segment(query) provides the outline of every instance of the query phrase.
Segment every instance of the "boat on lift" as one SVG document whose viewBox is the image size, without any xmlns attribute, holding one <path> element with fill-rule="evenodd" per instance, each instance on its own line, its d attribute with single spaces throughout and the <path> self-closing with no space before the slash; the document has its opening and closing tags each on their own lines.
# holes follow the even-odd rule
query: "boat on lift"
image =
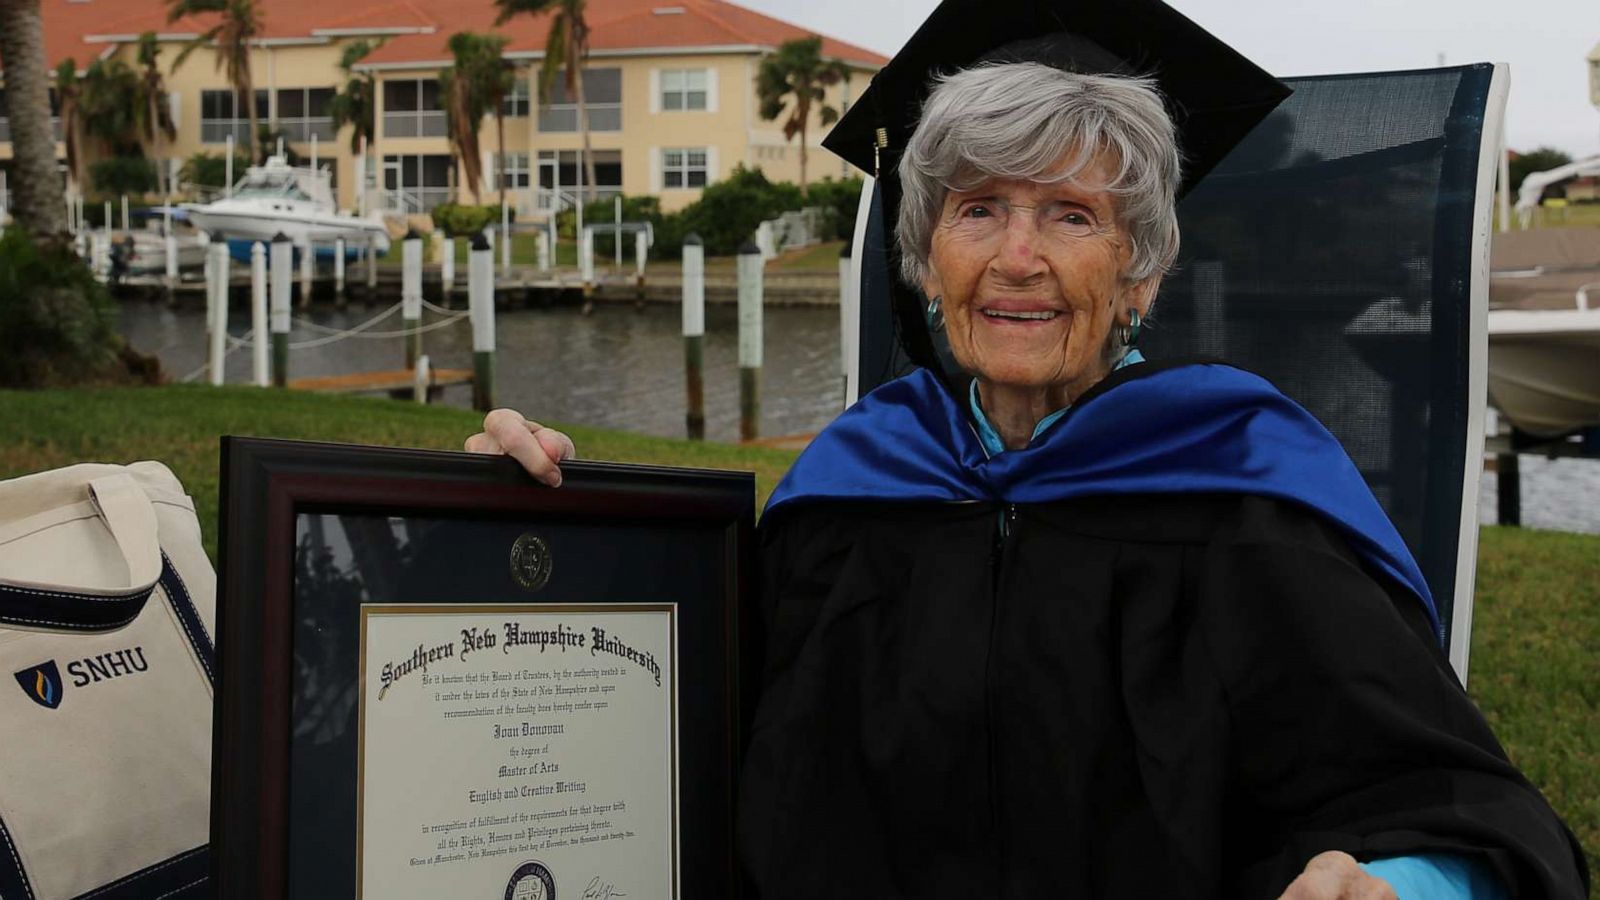
<svg viewBox="0 0 1600 900">
<path fill-rule="evenodd" d="M 328 172 L 289 165 L 284 156 L 271 156 L 264 165 L 250 167 L 229 196 L 210 203 L 182 205 L 195 226 L 229 243 L 231 256 L 245 263 L 250 259 L 250 246 L 257 242 L 269 242 L 281 232 L 297 246 L 314 246 L 319 256 L 332 256 L 336 240 L 344 238 L 347 256 L 353 257 L 369 244 L 379 255 L 388 251 L 391 237 L 380 214 L 362 218 L 336 209 Z"/>
<path fill-rule="evenodd" d="M 1487 327 L 1489 344 L 1488 389 L 1490 402 L 1521 432 L 1540 437 L 1555 437 L 1600 426 L 1600 229 L 1545 229 L 1504 233 L 1495 236 Z"/>
</svg>

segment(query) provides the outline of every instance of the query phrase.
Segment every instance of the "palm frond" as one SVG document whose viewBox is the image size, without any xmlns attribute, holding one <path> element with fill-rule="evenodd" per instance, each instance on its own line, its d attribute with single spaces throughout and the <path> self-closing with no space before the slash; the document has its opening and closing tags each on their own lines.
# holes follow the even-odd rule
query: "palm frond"
<svg viewBox="0 0 1600 900">
<path fill-rule="evenodd" d="M 220 13 L 225 11 L 229 0 L 169 0 L 168 5 L 168 23 L 170 24 L 186 16 L 196 15 L 208 13 Z"/>
<path fill-rule="evenodd" d="M 173 68 L 174 72 L 185 62 L 194 51 L 213 44 L 222 30 L 222 25 L 218 24 L 212 27 L 195 38 L 187 42 L 174 60 Z M 215 62 L 220 66 L 221 60 L 220 55 Z"/>
<path fill-rule="evenodd" d="M 563 1 L 561 0 L 494 0 L 498 13 L 495 23 L 496 27 L 504 24 L 516 15 L 536 15 L 544 13 Z"/>
<path fill-rule="evenodd" d="M 539 80 L 540 103 L 546 104 L 550 103 L 550 91 L 557 77 L 564 69 L 567 47 L 563 32 L 552 26 L 546 44 L 544 58 L 542 62 Z"/>
</svg>

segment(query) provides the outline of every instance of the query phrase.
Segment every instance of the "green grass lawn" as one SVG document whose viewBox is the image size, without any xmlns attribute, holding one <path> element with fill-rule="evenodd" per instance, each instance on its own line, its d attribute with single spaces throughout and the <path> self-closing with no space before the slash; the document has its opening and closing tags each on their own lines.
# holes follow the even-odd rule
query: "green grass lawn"
<svg viewBox="0 0 1600 900">
<path fill-rule="evenodd" d="M 384 399 L 325 395 L 254 388 L 176 385 L 155 389 L 94 389 L 32 392 L 0 391 L 0 478 L 86 461 L 115 462 L 156 459 L 168 464 L 194 497 L 208 550 L 214 560 L 220 435 L 259 436 L 435 449 L 460 450 L 466 437 L 480 430 L 482 416 L 469 410 Z M 763 502 L 797 455 L 792 451 L 667 439 L 548 422 L 570 434 L 586 459 L 755 471 L 759 502 Z"/>
<path fill-rule="evenodd" d="M 1514 760 L 1547 795 L 1586 847 L 1591 868 L 1600 872 L 1600 680 L 1600 537 L 1489 527 L 1482 529 L 1469 688 Z M 195 497 L 208 551 L 215 557 L 219 435 L 233 434 L 456 450 L 482 420 L 470 411 L 389 400 L 316 395 L 238 387 L 216 388 L 193 385 L 158 388 L 24 392 L 0 391 L 0 479 L 83 461 L 125 462 L 152 457 L 168 464 Z M 793 452 L 648 437 L 558 423 L 571 434 L 585 458 L 755 471 L 761 503 L 796 457 Z"/>
</svg>

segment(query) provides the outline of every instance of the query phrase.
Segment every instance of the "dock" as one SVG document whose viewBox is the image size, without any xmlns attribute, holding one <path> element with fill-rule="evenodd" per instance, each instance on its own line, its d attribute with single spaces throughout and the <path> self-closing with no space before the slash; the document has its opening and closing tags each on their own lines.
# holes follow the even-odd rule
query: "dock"
<svg viewBox="0 0 1600 900">
<path fill-rule="evenodd" d="M 327 393 L 385 393 L 400 397 L 410 396 L 415 389 L 415 372 L 409 368 L 395 370 L 360 372 L 338 375 L 290 379 L 288 388 Z M 430 400 L 437 398 L 445 387 L 471 384 L 474 378 L 472 371 L 463 369 L 433 369 L 429 371 L 428 394 Z"/>
<path fill-rule="evenodd" d="M 641 284 L 633 269 L 599 268 L 587 293 L 581 273 L 571 266 L 542 271 L 532 265 L 513 265 L 508 276 L 496 268 L 494 290 L 498 309 L 582 304 L 586 299 L 603 303 L 680 303 L 683 281 L 671 266 L 651 266 Z M 332 273 L 322 266 L 312 277 L 312 301 L 321 304 L 392 302 L 399 299 L 401 284 L 400 267 L 380 264 L 374 286 L 368 288 L 362 271 L 347 272 L 344 297 L 338 295 Z M 832 272 L 767 272 L 764 282 L 764 305 L 832 306 L 838 304 L 838 275 Z M 148 296 L 167 294 L 173 302 L 190 306 L 203 304 L 206 287 L 203 279 L 189 272 L 167 291 L 162 276 L 142 275 L 123 278 L 118 289 Z M 443 290 L 437 262 L 424 265 L 423 280 L 424 297 L 443 306 L 465 306 L 466 290 L 465 265 L 459 266 L 449 292 Z M 716 271 L 703 276 L 705 302 L 733 304 L 737 299 L 737 283 L 731 273 Z M 250 273 L 236 264 L 231 268 L 229 280 L 231 303 L 249 305 Z M 293 282 L 296 308 L 305 307 L 299 294 L 301 282 L 297 273 Z"/>
</svg>

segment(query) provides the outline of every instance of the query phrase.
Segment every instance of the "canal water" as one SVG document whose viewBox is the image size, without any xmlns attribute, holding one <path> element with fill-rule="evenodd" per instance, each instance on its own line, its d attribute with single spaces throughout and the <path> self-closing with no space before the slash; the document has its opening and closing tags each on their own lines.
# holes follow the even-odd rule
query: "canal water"
<svg viewBox="0 0 1600 900">
<path fill-rule="evenodd" d="M 496 316 L 496 402 L 544 421 L 573 423 L 672 437 L 685 436 L 684 352 L 679 308 L 665 305 L 601 304 L 587 317 L 574 307 L 505 311 Z M 838 308 L 774 307 L 764 311 L 765 338 L 760 433 L 763 437 L 812 433 L 824 426 L 842 407 L 843 380 L 839 365 Z M 202 367 L 206 360 L 204 312 L 197 310 L 172 310 L 159 303 L 129 301 L 123 304 L 123 333 L 136 349 L 158 355 L 171 377 L 180 378 Z M 739 381 L 736 307 L 730 303 L 707 305 L 704 362 L 706 433 L 711 440 L 736 441 L 739 428 Z M 402 340 L 353 338 L 291 352 L 290 377 L 306 377 L 403 368 L 404 354 Z M 424 350 L 435 368 L 472 369 L 470 324 L 464 320 L 424 335 Z M 344 311 L 325 308 L 296 314 L 323 328 L 348 329 L 365 322 L 387 307 L 351 307 Z M 230 353 L 225 372 L 229 383 L 248 382 L 252 373 L 248 347 Z M 470 386 L 446 388 L 443 403 L 470 408 Z M 290 343 L 321 339 L 325 333 L 296 325 Z M 368 329 L 380 333 L 401 329 L 398 313 Z M 236 336 L 249 330 L 234 312 L 229 331 Z M 425 311 L 424 326 L 443 318 Z"/>
<path fill-rule="evenodd" d="M 630 305 L 598 305 L 589 317 L 572 307 L 509 311 L 497 316 L 497 402 L 546 421 L 579 424 L 672 437 L 684 437 L 684 366 L 679 309 L 654 303 L 638 310 Z M 828 423 L 842 407 L 837 308 L 775 307 L 765 310 L 765 341 L 760 434 L 773 437 L 813 433 Z M 1600 460 L 1523 458 L 1522 463 L 1523 523 L 1530 527 L 1600 534 Z M 134 348 L 157 355 L 175 379 L 200 369 L 206 359 L 204 312 L 168 309 L 164 304 L 131 300 L 123 303 L 122 330 Z M 708 304 L 704 355 L 707 438 L 733 442 L 738 436 L 737 312 L 732 304 Z M 396 369 L 404 364 L 400 340 L 351 338 L 291 353 L 291 375 L 297 377 Z M 424 349 L 435 367 L 471 369 L 471 331 L 465 319 L 425 335 Z M 352 307 L 344 311 L 322 308 L 298 314 L 323 329 L 349 329 L 370 319 L 384 307 Z M 229 383 L 247 382 L 251 374 L 249 348 L 232 351 L 225 366 Z M 1496 512 L 1495 478 L 1485 473 L 1480 483 L 1480 519 L 1492 523 Z M 443 403 L 470 407 L 470 387 L 447 388 Z M 296 325 L 291 342 L 325 338 L 325 332 Z M 397 314 L 368 329 L 376 333 L 400 329 Z M 229 332 L 241 336 L 246 330 L 236 311 Z M 441 318 L 427 311 L 424 324 Z"/>
</svg>

